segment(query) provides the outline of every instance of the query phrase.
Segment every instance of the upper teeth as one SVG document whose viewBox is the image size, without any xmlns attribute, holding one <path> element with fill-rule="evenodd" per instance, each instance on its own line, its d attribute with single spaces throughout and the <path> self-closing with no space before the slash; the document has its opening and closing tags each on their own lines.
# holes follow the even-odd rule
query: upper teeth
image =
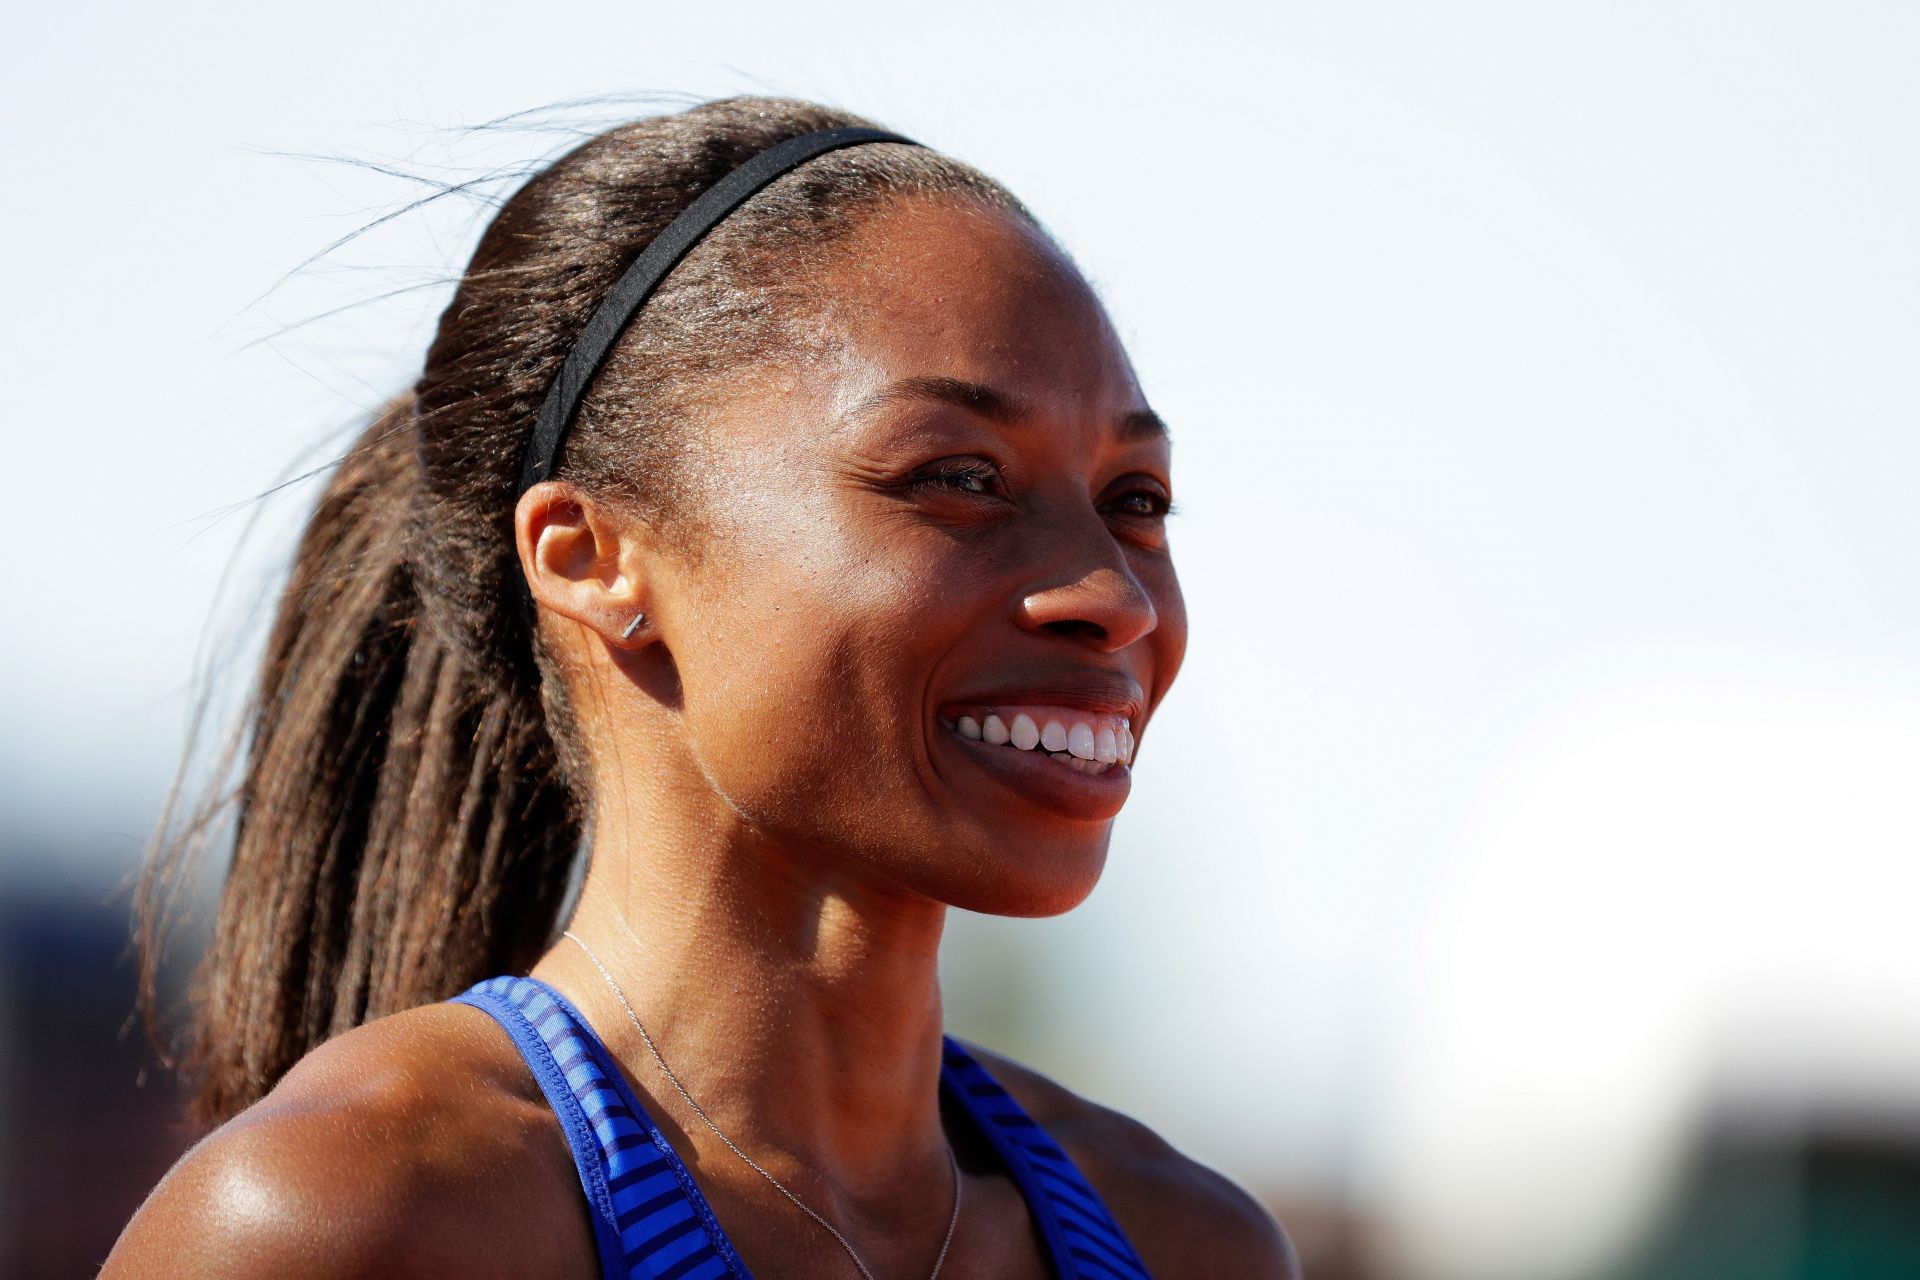
<svg viewBox="0 0 1920 1280">
<path fill-rule="evenodd" d="M 954 726 L 963 737 L 1030 751 L 1037 748 L 1103 764 L 1131 762 L 1135 742 L 1129 721 L 1124 716 L 1091 713 L 1065 708 L 1034 707 L 1021 709 L 999 708 L 959 716 Z"/>
</svg>

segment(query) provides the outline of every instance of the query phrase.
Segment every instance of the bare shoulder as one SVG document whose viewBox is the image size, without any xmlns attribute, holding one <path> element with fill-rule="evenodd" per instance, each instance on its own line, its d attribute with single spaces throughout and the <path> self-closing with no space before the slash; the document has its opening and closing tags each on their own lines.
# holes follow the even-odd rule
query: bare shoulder
<svg viewBox="0 0 1920 1280">
<path fill-rule="evenodd" d="M 101 1274 L 109 1280 L 176 1275 L 273 1280 L 352 1276 L 593 1274 L 593 1240 L 564 1137 L 510 1044 L 479 1010 L 444 1003 L 389 1016 L 338 1036 L 303 1057 L 269 1094 L 197 1143 L 177 1162 L 128 1224 Z M 544 1221 L 540 1231 L 516 1230 L 529 1214 Z M 578 1219 L 578 1231 L 566 1230 L 569 1214 Z"/>
<path fill-rule="evenodd" d="M 1299 1280 L 1297 1255 L 1281 1226 L 1257 1200 L 1231 1180 L 1184 1155 L 1142 1123 L 1083 1098 L 1041 1074 L 1001 1056 L 976 1048 L 974 1054 L 1083 1171 L 1138 1249 L 1152 1274 L 1162 1280 L 1230 1275 L 1255 1280 Z"/>
</svg>

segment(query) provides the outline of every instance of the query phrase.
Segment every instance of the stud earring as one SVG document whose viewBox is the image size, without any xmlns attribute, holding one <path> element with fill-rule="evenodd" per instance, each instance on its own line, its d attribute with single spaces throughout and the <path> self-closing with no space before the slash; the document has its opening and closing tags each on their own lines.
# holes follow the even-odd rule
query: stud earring
<svg viewBox="0 0 1920 1280">
<path fill-rule="evenodd" d="M 635 616 L 622 633 L 622 640 L 630 639 L 633 634 L 641 625 L 644 621 L 646 616 L 644 612 L 639 612 Z"/>
</svg>

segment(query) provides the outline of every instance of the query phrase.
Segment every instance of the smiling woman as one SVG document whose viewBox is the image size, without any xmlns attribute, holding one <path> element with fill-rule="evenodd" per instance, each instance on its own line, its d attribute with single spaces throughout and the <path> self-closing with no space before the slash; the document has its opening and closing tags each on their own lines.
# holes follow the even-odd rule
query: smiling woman
<svg viewBox="0 0 1920 1280">
<path fill-rule="evenodd" d="M 162 1182 L 121 1237 L 107 1276 L 477 1275 L 747 1277 L 1292 1276 L 1287 1239 L 1251 1198 L 1121 1116 L 942 1030 L 936 956 L 947 908 L 1036 916 L 1069 910 L 1094 888 L 1152 716 L 1180 668 L 1187 627 L 1163 523 L 1172 499 L 1169 444 L 1096 297 L 1020 203 L 975 170 L 892 136 L 823 135 L 867 123 L 802 102 L 737 98 L 609 130 L 555 162 L 504 205 L 481 240 L 413 389 L 371 424 L 334 476 L 302 541 L 246 724 L 231 864 L 183 1061 L 207 1135 Z M 220 810 L 210 802 L 152 863 L 142 901 L 152 913 Z M 590 859 L 575 907 L 562 919 L 568 874 L 583 842 Z"/>
</svg>

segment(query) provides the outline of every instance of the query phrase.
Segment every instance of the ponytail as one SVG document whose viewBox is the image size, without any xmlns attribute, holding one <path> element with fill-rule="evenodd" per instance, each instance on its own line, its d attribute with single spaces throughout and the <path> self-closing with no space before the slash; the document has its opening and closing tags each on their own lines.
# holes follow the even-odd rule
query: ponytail
<svg viewBox="0 0 1920 1280">
<path fill-rule="evenodd" d="M 247 748 L 237 788 L 232 856 L 211 942 L 194 980 L 195 1015 L 182 1065 L 192 1085 L 195 1121 L 215 1125 L 262 1095 L 303 1054 L 329 1037 L 370 1019 L 449 996 L 484 977 L 529 967 L 548 942 L 580 835 L 538 699 L 512 683 L 482 679 L 422 620 L 410 533 L 418 483 L 411 395 L 389 406 L 359 438 L 332 477 L 302 538 L 270 633 L 259 684 L 246 712 Z M 157 896 L 159 868 L 151 865 L 139 888 L 143 916 Z M 143 985 L 151 994 L 154 947 L 144 955 Z M 202 837 L 214 814 L 204 812 L 192 831 Z"/>
</svg>

